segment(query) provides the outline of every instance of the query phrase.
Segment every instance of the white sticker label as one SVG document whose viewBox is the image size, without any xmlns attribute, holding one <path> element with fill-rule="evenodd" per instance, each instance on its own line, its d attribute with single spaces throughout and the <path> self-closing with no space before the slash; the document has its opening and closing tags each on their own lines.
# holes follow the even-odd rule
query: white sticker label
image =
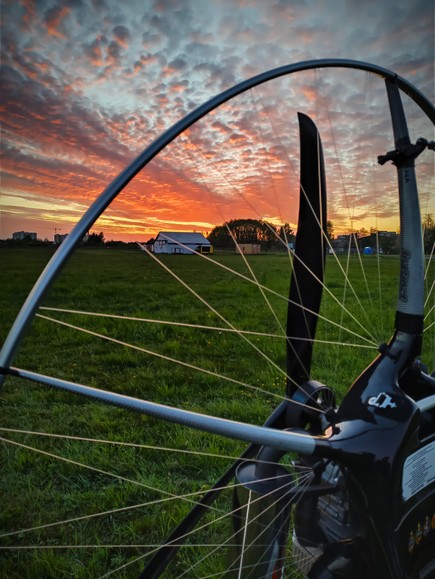
<svg viewBox="0 0 435 579">
<path fill-rule="evenodd" d="M 420 449 L 406 459 L 403 469 L 402 486 L 402 491 L 403 499 L 407 500 L 427 486 L 435 480 L 435 441 Z"/>
</svg>

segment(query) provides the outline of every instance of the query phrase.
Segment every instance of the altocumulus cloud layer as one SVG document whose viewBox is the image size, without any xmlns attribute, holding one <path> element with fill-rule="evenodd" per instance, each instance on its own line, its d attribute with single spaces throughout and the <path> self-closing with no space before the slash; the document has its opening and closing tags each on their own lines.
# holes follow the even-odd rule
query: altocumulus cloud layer
<svg viewBox="0 0 435 579">
<path fill-rule="evenodd" d="M 13 0 L 2 2 L 2 46 L 2 212 L 0 237 L 5 238 L 18 229 L 37 231 L 40 237 L 51 237 L 55 227 L 68 232 L 84 210 L 116 174 L 166 128 L 207 99 L 247 77 L 284 64 L 310 59 L 336 57 L 363 60 L 390 68 L 411 81 L 429 97 L 434 98 L 434 14 L 432 2 L 400 0 L 367 1 L 341 0 L 271 1 L 249 0 L 150 0 L 142 1 L 88 0 Z M 325 123 L 324 144 L 345 149 L 341 164 L 331 162 L 330 179 L 339 207 L 332 215 L 337 226 L 345 228 L 348 218 L 367 225 L 375 210 L 380 225 L 391 226 L 397 214 L 397 201 L 387 198 L 381 205 L 374 200 L 374 190 L 381 193 L 392 185 L 381 178 L 368 190 L 369 168 L 360 168 L 351 185 L 360 192 L 350 210 L 344 194 L 351 186 L 342 176 L 347 162 L 356 163 L 355 143 L 373 148 L 373 157 L 393 145 L 383 136 L 388 133 L 388 117 L 371 117 L 371 111 L 384 99 L 366 78 L 356 81 L 351 75 L 323 80 L 312 73 L 299 83 L 278 82 L 270 88 L 253 89 L 239 104 L 213 116 L 206 131 L 194 128 L 136 179 L 99 224 L 109 238 L 144 239 L 160 229 L 207 229 L 227 218 L 249 216 L 294 221 L 296 212 L 286 209 L 285 196 L 297 194 L 297 170 L 287 160 L 296 156 L 297 130 L 290 122 L 284 130 L 282 111 L 287 97 L 299 97 L 289 116 L 302 109 Z M 266 194 L 253 206 L 259 190 L 273 192 L 275 208 L 266 201 Z M 433 165 L 422 160 L 427 175 L 433 174 Z M 274 178 L 266 183 L 264 174 L 266 166 Z M 430 178 L 423 185 L 430 190 Z M 430 198 L 425 209 L 432 209 Z"/>
</svg>

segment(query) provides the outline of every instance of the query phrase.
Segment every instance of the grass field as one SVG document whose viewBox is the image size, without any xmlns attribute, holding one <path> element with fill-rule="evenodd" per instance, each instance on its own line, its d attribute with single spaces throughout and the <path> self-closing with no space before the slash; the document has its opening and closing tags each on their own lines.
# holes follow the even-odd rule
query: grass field
<svg viewBox="0 0 435 579">
<path fill-rule="evenodd" d="M 285 387 L 285 340 L 259 333 L 279 335 L 285 322 L 286 300 L 271 292 L 266 303 L 257 286 L 243 280 L 236 272 L 252 278 L 248 266 L 236 255 L 215 254 L 212 263 L 194 256 L 164 256 L 161 261 L 212 306 L 211 310 L 150 257 L 138 251 L 84 249 L 76 252 L 45 301 L 43 306 L 200 325 L 200 328 L 40 310 L 40 314 L 116 339 L 117 343 L 37 317 L 13 365 L 109 390 L 219 416 L 261 424 L 279 402 Z M 28 550 L 5 550 L 0 559 L 0 575 L 9 578 L 38 577 L 98 577 L 146 553 L 148 548 L 124 545 L 150 545 L 167 535 L 191 503 L 182 500 L 135 507 L 164 495 L 153 489 L 163 487 L 167 493 L 189 493 L 210 486 L 230 461 L 223 456 L 240 454 L 244 445 L 123 411 L 9 377 L 2 392 L 2 436 L 12 442 L 2 443 L 2 503 L 0 529 L 5 533 L 104 512 L 108 514 L 2 537 L 1 546 L 34 546 Z M 370 349 L 322 344 L 317 347 L 312 377 L 333 387 L 339 397 L 376 353 L 376 340 L 388 340 L 392 332 L 396 297 L 398 258 L 382 258 L 382 275 L 379 282 L 377 258 L 367 257 L 364 262 L 371 298 L 363 295 L 360 305 L 345 284 L 339 268 L 346 268 L 346 259 L 327 258 L 327 279 L 331 294 L 326 293 L 321 313 L 362 335 L 365 327 L 375 338 Z M 50 249 L 0 249 L 3 276 L 0 294 L 1 341 L 51 253 Z M 250 256 L 249 263 L 259 283 L 287 297 L 290 265 L 287 255 Z M 319 324 L 318 339 L 362 343 L 361 339 L 327 324 Z M 349 274 L 357 294 L 367 293 L 358 258 L 351 258 Z M 223 566 L 221 553 L 216 553 L 188 577 L 205 576 Z M 146 560 L 142 559 L 115 573 L 115 577 L 136 577 Z M 219 456 L 184 455 L 139 445 L 192 450 Z M 356 311 L 361 326 L 340 309 L 333 295 L 340 301 L 345 291 L 347 308 Z M 220 524 L 206 528 L 207 541 L 213 541 L 226 530 Z M 30 434 L 34 432 L 103 440 L 112 444 Z M 169 571 L 167 577 L 175 577 L 191 557 L 187 548 L 176 571 Z M 244 339 L 227 328 L 224 318 L 239 329 L 252 332 Z M 434 343 L 429 342 L 426 355 L 433 353 Z M 216 267 L 217 262 L 233 270 Z M 133 344 L 134 350 L 118 342 Z M 221 328 L 213 331 L 203 326 Z"/>
</svg>

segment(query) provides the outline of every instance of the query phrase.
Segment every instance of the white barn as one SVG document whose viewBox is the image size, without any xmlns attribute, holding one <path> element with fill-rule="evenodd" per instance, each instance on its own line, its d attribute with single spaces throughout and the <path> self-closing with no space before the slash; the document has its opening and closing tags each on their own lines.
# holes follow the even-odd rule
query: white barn
<svg viewBox="0 0 435 579">
<path fill-rule="evenodd" d="M 203 253 L 213 253 L 213 247 L 210 243 L 201 233 L 193 232 L 159 232 L 155 240 L 153 248 L 154 253 L 177 254 L 193 254 L 194 252 Z"/>
</svg>

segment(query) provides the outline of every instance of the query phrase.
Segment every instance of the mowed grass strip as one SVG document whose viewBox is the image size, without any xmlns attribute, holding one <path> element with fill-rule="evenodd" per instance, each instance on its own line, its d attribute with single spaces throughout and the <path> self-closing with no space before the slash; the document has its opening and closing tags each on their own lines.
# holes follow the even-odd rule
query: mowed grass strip
<svg viewBox="0 0 435 579">
<path fill-rule="evenodd" d="M 136 346 L 136 350 L 36 317 L 13 365 L 109 390 L 260 425 L 278 403 L 285 390 L 285 340 L 252 334 L 241 336 L 229 331 L 227 322 L 240 330 L 280 335 L 285 324 L 290 266 L 287 255 L 261 255 L 248 258 L 258 282 L 273 290 L 266 302 L 258 288 L 235 274 L 252 277 L 248 267 L 238 255 L 216 253 L 211 262 L 196 256 L 164 256 L 160 259 L 212 307 L 200 301 L 152 259 L 141 252 L 104 249 L 78 249 L 44 302 L 44 306 L 217 327 L 220 331 L 41 310 L 39 313 Z M 144 555 L 153 548 L 124 546 L 158 543 L 191 507 L 189 500 L 175 500 L 133 508 L 141 504 L 203 490 L 217 479 L 231 460 L 169 451 L 5 432 L 0 435 L 21 445 L 2 443 L 2 497 L 0 527 L 4 533 L 131 506 L 126 510 L 2 538 L 1 546 L 45 547 L 26 550 L 6 550 L 0 560 L 0 574 L 7 577 L 96 577 Z M 9 377 L 1 394 L 3 428 L 195 451 L 223 456 L 239 454 L 245 445 L 110 407 Z M 358 304 L 340 270 L 346 267 L 346 258 L 327 257 L 327 280 L 331 293 L 325 293 L 322 315 L 362 335 L 374 334 L 376 339 L 387 340 L 391 334 L 396 298 L 398 258 L 382 258 L 382 293 L 379 297 L 376 257 L 363 259 L 370 293 L 368 297 L 358 258 L 351 258 L 349 276 L 356 293 L 363 296 Z M 0 296 L 1 335 L 3 339 L 32 285 L 52 253 L 50 249 L 2 249 L 3 278 Z M 321 344 L 317 346 L 312 376 L 335 388 L 339 398 L 377 351 Z M 340 328 L 319 322 L 318 337 L 323 341 L 364 342 Z M 193 577 L 215 572 L 226 563 L 221 548 L 187 576 Z M 207 526 L 197 541 L 216 544 L 228 532 L 224 523 Z M 202 557 L 188 548 L 167 577 L 177 576 L 191 561 Z M 115 577 L 136 577 L 146 558 L 117 571 Z M 337 304 L 346 296 L 346 307 L 354 313 L 361 326 Z M 30 450 L 27 446 L 63 457 L 65 461 Z M 231 493 L 216 506 L 223 509 Z M 215 265 L 220 262 L 234 273 Z M 226 376 L 243 384 L 229 382 Z M 220 517 L 219 510 L 209 516 Z"/>
</svg>

